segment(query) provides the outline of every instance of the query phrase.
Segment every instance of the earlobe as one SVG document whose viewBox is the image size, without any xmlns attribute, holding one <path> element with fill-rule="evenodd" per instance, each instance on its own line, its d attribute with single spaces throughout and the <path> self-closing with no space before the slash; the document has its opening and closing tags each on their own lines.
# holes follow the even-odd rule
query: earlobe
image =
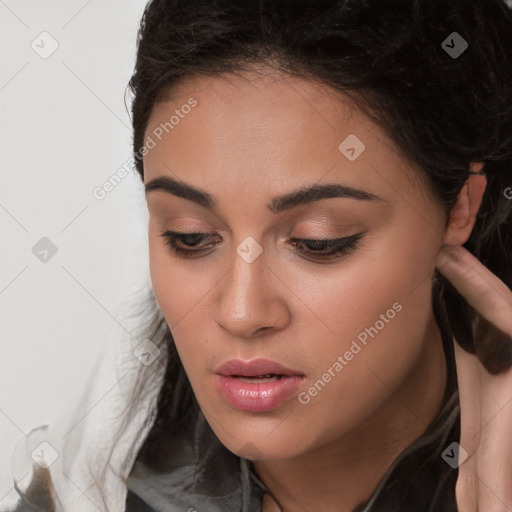
<svg viewBox="0 0 512 512">
<path fill-rule="evenodd" d="M 487 182 L 484 174 L 480 174 L 483 167 L 483 162 L 472 162 L 469 167 L 470 175 L 460 192 L 458 199 L 451 211 L 449 221 L 444 234 L 443 245 L 462 245 L 467 241 L 473 229 L 478 211 L 480 207 Z"/>
</svg>

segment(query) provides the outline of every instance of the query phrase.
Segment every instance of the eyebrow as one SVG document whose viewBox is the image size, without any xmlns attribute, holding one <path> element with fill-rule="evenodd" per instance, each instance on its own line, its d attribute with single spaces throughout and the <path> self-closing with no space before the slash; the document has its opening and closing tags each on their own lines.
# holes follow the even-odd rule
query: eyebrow
<svg viewBox="0 0 512 512">
<path fill-rule="evenodd" d="M 270 203 L 266 205 L 273 213 L 278 213 L 292 208 L 298 206 L 329 198 L 349 198 L 359 200 L 383 200 L 381 197 L 366 191 L 352 187 L 335 183 L 328 184 L 316 184 L 309 186 L 305 186 L 298 189 L 272 199 Z M 145 191 L 146 197 L 150 192 L 158 190 L 165 192 L 184 199 L 192 201 L 201 206 L 211 209 L 217 207 L 217 201 L 207 192 L 180 181 L 174 179 L 167 176 L 162 176 L 152 180 L 145 185 Z"/>
</svg>

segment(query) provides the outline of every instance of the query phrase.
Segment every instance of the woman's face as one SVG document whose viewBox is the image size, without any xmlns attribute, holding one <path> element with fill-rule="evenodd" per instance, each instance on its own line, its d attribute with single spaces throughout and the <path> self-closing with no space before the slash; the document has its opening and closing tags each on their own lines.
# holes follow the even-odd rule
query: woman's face
<svg viewBox="0 0 512 512">
<path fill-rule="evenodd" d="M 423 412 L 418 397 L 408 393 L 427 361 L 441 361 L 431 307 L 431 277 L 443 237 L 444 213 L 418 170 L 376 124 L 355 109 L 351 101 L 324 86 L 281 75 L 266 76 L 246 72 L 245 79 L 234 75 L 190 78 L 176 90 L 172 99 L 155 105 L 146 133 L 145 186 L 161 177 L 181 183 L 181 189 L 161 180 L 148 187 L 150 272 L 157 301 L 170 328 L 181 359 L 206 419 L 225 446 L 241 456 L 275 459 L 293 457 L 328 444 L 376 420 L 383 404 L 396 394 L 419 418 Z M 191 255 L 176 254 L 162 235 L 167 231 L 208 234 L 178 237 L 176 244 Z M 231 360 L 253 361 L 263 359 L 283 365 L 287 370 L 267 365 L 219 367 Z M 343 239 L 331 247 L 318 242 L 294 243 L 294 239 Z"/>
</svg>

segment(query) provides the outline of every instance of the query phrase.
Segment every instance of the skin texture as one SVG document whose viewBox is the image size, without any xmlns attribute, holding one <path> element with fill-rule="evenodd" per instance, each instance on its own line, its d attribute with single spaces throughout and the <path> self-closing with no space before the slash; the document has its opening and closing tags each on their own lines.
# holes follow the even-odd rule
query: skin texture
<svg viewBox="0 0 512 512">
<path fill-rule="evenodd" d="M 485 185 L 481 176 L 471 176 L 471 186 L 465 187 L 452 222 L 447 226 L 442 206 L 427 186 L 423 172 L 405 157 L 386 134 L 354 106 L 351 100 L 325 86 L 268 71 L 266 75 L 251 72 L 241 76 L 196 77 L 185 81 L 168 100 L 156 104 L 146 132 L 147 136 L 193 96 L 199 103 L 144 156 L 145 183 L 165 175 L 210 193 L 219 204 L 212 210 L 159 190 L 148 192 L 150 272 L 156 298 L 173 335 L 181 359 L 203 413 L 221 442 L 236 454 L 253 459 L 257 473 L 284 510 L 348 511 L 368 499 L 394 458 L 422 434 L 439 410 L 446 384 L 446 365 L 440 336 L 431 307 L 431 279 L 442 244 L 462 244 L 471 231 Z M 214 368 L 228 359 L 266 357 L 303 373 L 306 377 L 300 391 L 306 391 L 346 352 L 361 331 L 372 326 L 397 302 L 403 307 L 308 404 L 301 404 L 295 395 L 273 411 L 255 413 L 237 410 L 224 400 L 216 385 Z M 275 214 L 266 207 L 273 197 L 314 183 L 339 183 L 378 195 L 382 200 L 367 201 L 350 198 L 328 198 Z M 354 251 L 331 260 L 305 255 L 290 243 L 290 238 L 337 238 L 365 232 Z M 219 235 L 212 247 L 210 240 L 199 241 L 198 248 L 210 247 L 202 256 L 188 259 L 175 255 L 160 234 L 169 229 L 184 232 L 207 232 Z M 350 134 L 355 134 L 367 147 L 355 161 L 348 160 L 337 147 Z M 252 263 L 245 262 L 235 250 L 248 235 L 254 238 L 264 250 Z M 264 512 L 279 510 L 269 495 L 264 499 Z"/>
</svg>

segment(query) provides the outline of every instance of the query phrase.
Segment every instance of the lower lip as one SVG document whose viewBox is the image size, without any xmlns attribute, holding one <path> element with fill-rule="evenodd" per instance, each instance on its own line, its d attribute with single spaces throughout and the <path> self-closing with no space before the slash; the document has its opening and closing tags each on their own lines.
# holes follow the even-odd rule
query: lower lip
<svg viewBox="0 0 512 512">
<path fill-rule="evenodd" d="M 275 379 L 268 382 L 251 382 L 243 381 L 236 377 L 228 376 L 216 375 L 217 384 L 222 395 L 232 406 L 240 410 L 255 412 L 269 411 L 275 409 L 296 392 L 304 381 L 306 377 L 300 376 L 284 376 L 280 379 Z"/>
</svg>

